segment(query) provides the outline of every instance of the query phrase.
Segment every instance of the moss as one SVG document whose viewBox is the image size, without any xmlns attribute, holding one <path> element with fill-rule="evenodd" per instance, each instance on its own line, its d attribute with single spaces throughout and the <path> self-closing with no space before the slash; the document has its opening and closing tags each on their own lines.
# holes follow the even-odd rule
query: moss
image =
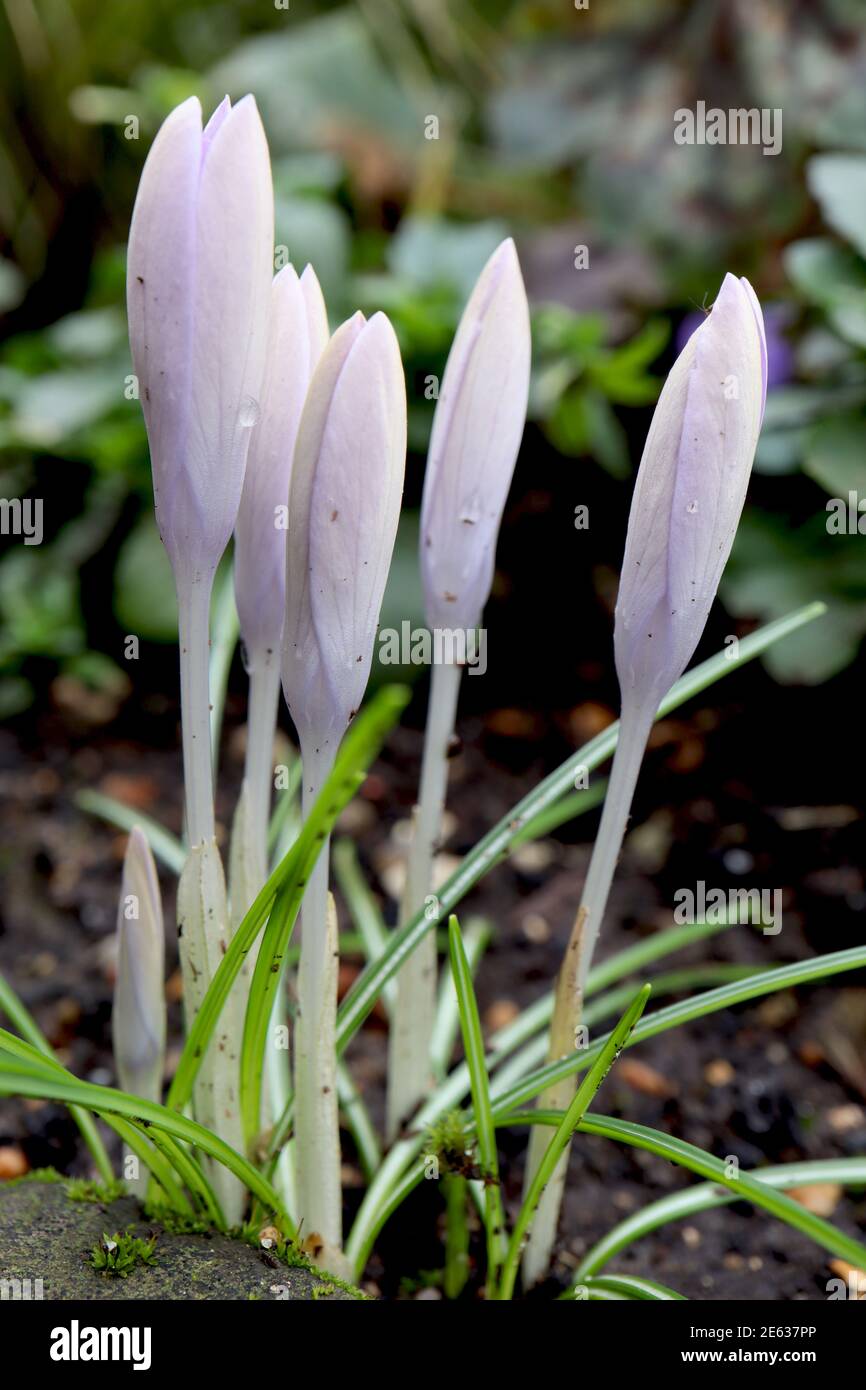
<svg viewBox="0 0 866 1390">
<path fill-rule="evenodd" d="M 126 1190 L 124 1183 L 117 1179 L 109 1183 L 101 1183 L 97 1181 L 77 1178 L 66 1181 L 65 1188 L 66 1196 L 72 1201 L 89 1202 L 99 1204 L 108 1204 L 125 1196 Z"/>
<path fill-rule="evenodd" d="M 89 1264 L 98 1273 L 125 1279 L 137 1265 L 155 1265 L 156 1236 L 144 1239 L 128 1231 L 110 1236 L 103 1234 L 102 1240 L 93 1245 L 89 1258 Z"/>
<path fill-rule="evenodd" d="M 52 1167 L 47 1167 L 32 1170 L 18 1177 L 3 1180 L 0 1187 L 7 1189 L 30 1183 L 59 1183 L 65 1181 L 62 1175 Z"/>
<path fill-rule="evenodd" d="M 452 1110 L 442 1116 L 430 1126 L 425 1136 L 423 1153 L 435 1156 L 441 1171 L 458 1174 L 471 1179 L 484 1177 L 475 1163 L 467 1143 L 464 1119 L 461 1110 Z"/>
<path fill-rule="evenodd" d="M 157 1301 L 261 1300 L 312 1301 L 313 1291 L 325 1284 L 336 1291 L 327 1296 L 333 1301 L 362 1299 L 360 1291 L 310 1267 L 308 1259 L 295 1258 L 296 1269 L 260 1246 L 210 1230 L 207 1234 L 189 1230 L 173 1231 L 158 1222 L 154 1211 L 145 1220 L 139 1203 L 129 1195 L 105 1206 L 67 1199 L 64 1183 L 53 1177 L 41 1182 L 0 1183 L 0 1266 L 5 1278 L 29 1279 L 37 1273 L 44 1283 L 44 1298 L 62 1301 L 125 1301 L 133 1294 L 136 1300 Z M 97 1276 L 87 1257 L 103 1241 L 107 1231 L 126 1232 L 146 1242 L 157 1235 L 156 1264 L 139 1261 L 128 1279 Z M 173 1223 L 182 1227 L 183 1217 Z"/>
<path fill-rule="evenodd" d="M 316 1279 L 318 1285 L 311 1290 L 313 1299 L 326 1296 L 332 1296 L 338 1291 L 357 1301 L 370 1301 L 368 1296 L 354 1284 L 317 1266 L 301 1248 L 292 1239 L 280 1236 L 267 1251 L 270 1256 L 289 1268 L 305 1271 Z M 241 1238 L 256 1249 L 261 1249 L 261 1226 L 255 1231 L 249 1222 L 241 1230 Z M 320 1285 L 327 1285 L 327 1294 L 320 1291 Z"/>
<path fill-rule="evenodd" d="M 173 1209 L 156 1203 L 145 1205 L 145 1215 L 150 1219 L 158 1222 L 167 1231 L 175 1235 L 207 1235 L 214 1229 L 213 1224 L 207 1220 L 177 1212 Z"/>
</svg>

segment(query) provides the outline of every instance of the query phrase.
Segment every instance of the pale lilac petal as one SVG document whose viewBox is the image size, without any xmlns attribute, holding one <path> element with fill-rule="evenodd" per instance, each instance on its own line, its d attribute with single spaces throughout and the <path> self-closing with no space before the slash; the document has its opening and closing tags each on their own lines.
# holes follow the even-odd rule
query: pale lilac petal
<svg viewBox="0 0 866 1390">
<path fill-rule="evenodd" d="M 740 283 L 746 292 L 753 311 L 760 340 L 762 383 L 762 399 L 761 416 L 762 422 L 766 403 L 769 376 L 768 361 L 768 352 L 764 321 L 762 310 L 754 290 L 750 283 L 745 277 L 740 277 Z"/>
<path fill-rule="evenodd" d="M 651 423 L 633 495 L 616 613 L 615 642 L 617 668 L 623 693 L 644 693 L 648 701 L 658 701 L 684 670 L 702 634 L 732 544 L 743 505 L 761 422 L 763 397 L 761 333 L 751 300 L 739 281 L 728 275 L 709 316 L 688 342 L 665 383 Z"/>
<path fill-rule="evenodd" d="M 472 627 L 478 623 L 492 580 L 497 535 L 524 427 L 528 393 L 531 350 L 528 308 L 515 247 L 510 238 L 497 249 L 483 270 L 463 314 L 448 359 L 432 429 L 423 496 L 421 530 L 421 561 L 428 623 L 435 627 Z"/>
<path fill-rule="evenodd" d="M 326 305 L 320 284 L 312 266 L 307 264 L 300 278 L 300 284 L 304 299 L 306 310 L 307 327 L 310 349 L 310 358 L 314 368 L 318 363 L 330 337 Z"/>
<path fill-rule="evenodd" d="M 345 361 L 365 325 L 364 315 L 357 313 L 336 330 L 313 373 L 298 429 L 291 480 L 287 545 L 286 610 L 283 643 L 282 681 L 285 698 L 301 738 L 316 730 L 324 739 L 330 732 L 337 741 L 343 730 L 337 730 L 337 715 L 321 658 L 313 618 L 311 587 L 310 514 L 316 471 L 334 389 Z"/>
<path fill-rule="evenodd" d="M 117 922 L 118 938 L 118 957 L 112 1021 L 114 1052 L 120 1083 L 125 1089 L 149 1099 L 159 1099 L 165 1047 L 164 930 L 160 891 L 153 857 L 143 832 L 135 826 L 130 834 L 125 858 Z"/>
<path fill-rule="evenodd" d="M 312 371 L 320 354 L 311 359 L 312 344 L 308 318 L 308 297 L 293 267 L 289 264 L 274 278 L 271 290 L 268 340 L 259 419 L 252 433 L 242 496 L 235 529 L 235 587 L 240 626 L 249 669 L 253 670 L 279 649 L 285 612 L 286 523 L 292 463 L 298 426 Z"/>
<path fill-rule="evenodd" d="M 388 318 L 377 312 L 365 326 L 353 344 L 336 381 L 323 434 L 310 509 L 310 550 L 312 611 L 318 645 L 341 721 L 345 726 L 359 708 L 368 681 L 380 610 L 394 545 L 402 495 L 406 452 L 406 393 L 398 342 Z"/>
<path fill-rule="evenodd" d="M 272 272 L 273 199 L 267 146 L 254 101 L 246 97 L 235 107 L 223 101 L 202 134 L 200 104 L 192 98 L 173 111 L 158 133 L 143 170 L 130 233 L 127 282 L 130 340 L 150 444 L 158 525 L 178 579 L 186 582 L 213 573 L 230 535 L 239 504 L 250 431 L 258 409 L 267 329 L 267 302 Z"/>
<path fill-rule="evenodd" d="M 273 253 L 273 201 L 267 145 L 255 102 L 248 96 L 226 114 L 214 136 L 202 169 L 197 209 L 197 249 L 194 354 L 191 410 L 186 460 L 191 505 L 186 543 L 179 551 L 178 562 L 198 567 L 222 553 L 232 532 L 238 510 L 251 431 L 258 417 L 264 367 Z"/>
<path fill-rule="evenodd" d="M 127 300 L 131 353 L 150 445 L 157 523 L 166 541 L 175 509 L 174 500 L 185 464 L 185 444 L 189 419 L 194 337 L 197 236 L 196 206 L 202 150 L 201 109 L 197 98 L 190 98 L 171 113 L 157 134 L 144 165 L 130 228 L 127 263 Z"/>
<path fill-rule="evenodd" d="M 231 109 L 231 101 L 227 94 L 221 103 L 216 107 L 204 129 L 202 143 L 202 162 L 206 159 L 208 151 L 215 135 L 225 120 Z"/>
</svg>

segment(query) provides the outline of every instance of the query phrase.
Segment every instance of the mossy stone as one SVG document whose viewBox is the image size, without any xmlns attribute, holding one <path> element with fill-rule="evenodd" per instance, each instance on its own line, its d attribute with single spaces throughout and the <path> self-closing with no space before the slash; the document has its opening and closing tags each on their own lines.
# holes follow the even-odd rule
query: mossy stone
<svg viewBox="0 0 866 1390">
<path fill-rule="evenodd" d="M 275 1301 L 350 1300 L 353 1294 L 305 1268 L 288 1267 L 267 1252 L 215 1232 L 206 1235 L 173 1233 L 145 1218 L 137 1201 L 129 1195 L 107 1203 L 68 1200 L 63 1182 L 23 1181 L 0 1185 L 0 1298 L 38 1297 L 41 1279 L 41 1296 L 47 1300 L 268 1300 Z M 129 1229 L 138 1236 L 156 1235 L 155 1265 L 138 1264 L 125 1278 L 97 1273 L 89 1262 L 89 1254 L 104 1235 Z"/>
</svg>

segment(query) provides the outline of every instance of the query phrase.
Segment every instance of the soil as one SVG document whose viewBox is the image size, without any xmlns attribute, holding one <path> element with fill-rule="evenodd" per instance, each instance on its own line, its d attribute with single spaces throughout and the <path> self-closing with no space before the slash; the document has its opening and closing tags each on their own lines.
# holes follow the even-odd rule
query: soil
<svg viewBox="0 0 866 1390">
<path fill-rule="evenodd" d="M 656 968 L 712 961 L 770 964 L 852 946 L 862 940 L 864 837 L 862 807 L 850 801 L 851 769 L 845 759 L 827 759 L 804 793 L 802 764 L 792 757 L 791 731 L 833 726 L 856 701 L 855 672 L 828 692 L 785 691 L 789 727 L 775 719 L 778 689 L 758 667 L 750 667 L 659 725 L 643 773 L 602 939 L 600 958 L 671 922 L 675 890 L 684 885 L 773 887 L 784 891 L 784 926 L 778 937 L 736 927 Z M 71 1069 L 94 1082 L 112 1083 L 110 1023 L 114 922 L 124 836 L 80 812 L 73 799 L 77 789 L 96 786 L 179 830 L 181 797 L 175 704 L 165 697 L 140 692 L 107 723 L 88 723 L 88 711 L 72 714 L 55 689 L 52 703 L 0 735 L 4 888 L 0 908 L 0 965 Z M 640 1044 L 612 1072 L 595 1108 L 668 1131 L 721 1157 L 735 1155 L 744 1166 L 866 1153 L 866 991 L 862 974 L 851 973 L 830 986 L 807 987 L 730 1010 Z M 579 897 L 597 819 L 595 812 L 500 866 L 474 891 L 464 913 L 487 916 L 496 932 L 477 979 L 484 1025 L 492 1029 L 551 986 Z M 826 1253 L 772 1219 L 738 1203 L 663 1229 L 618 1256 L 611 1268 L 648 1275 L 698 1299 L 823 1299 L 831 1272 Z M 470 686 L 459 727 L 463 746 L 452 762 L 446 856 L 460 855 L 546 773 L 613 716 L 609 688 L 589 680 L 591 698 L 573 707 L 475 709 Z M 550 1293 L 565 1284 L 582 1251 L 630 1211 L 692 1180 L 664 1160 L 581 1135 L 574 1146 L 560 1245 Z M 395 917 L 401 831 L 417 784 L 423 690 L 339 827 L 353 837 L 390 922 Z M 383 1231 L 363 1287 L 387 1297 L 436 1297 L 427 1272 L 441 1266 L 441 1202 L 433 1184 L 423 1184 Z M 62 1108 L 45 1102 L 0 1102 L 0 1172 L 51 1165 L 70 1175 L 89 1172 L 76 1129 Z M 375 1117 L 381 1117 L 386 1042 L 383 1018 L 373 1014 L 353 1047 L 351 1062 Z M 242 758 L 242 699 L 229 699 L 218 812 L 228 825 Z M 519 1203 L 525 1133 L 502 1134 L 505 1204 Z M 866 1200 L 841 1192 L 832 1199 L 834 1223 L 853 1234 L 866 1228 Z M 171 1068 L 179 1045 L 179 977 L 170 943 Z M 347 1215 L 360 1199 L 360 1179 L 346 1138 Z M 362 963 L 346 959 L 340 988 L 347 989 Z M 173 884 L 163 875 L 166 917 L 172 919 Z"/>
</svg>

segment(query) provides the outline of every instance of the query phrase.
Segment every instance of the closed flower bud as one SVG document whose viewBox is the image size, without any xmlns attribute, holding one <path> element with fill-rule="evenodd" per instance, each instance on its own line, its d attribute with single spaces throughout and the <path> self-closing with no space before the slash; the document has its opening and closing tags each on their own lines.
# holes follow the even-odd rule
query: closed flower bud
<svg viewBox="0 0 866 1390">
<path fill-rule="evenodd" d="M 685 345 L 662 390 L 648 434 L 632 500 L 615 621 L 614 643 L 622 706 L 615 756 L 580 906 L 557 983 L 548 1057 L 554 1061 L 572 1049 L 596 942 L 605 915 L 608 898 L 649 733 L 661 700 L 684 670 L 702 634 L 740 519 L 762 420 L 767 389 L 767 354 L 761 310 L 750 284 L 728 274 L 709 315 Z M 530 1287 L 547 1268 L 555 1234 L 567 1166 L 565 1154 L 543 1193 L 523 1259 L 524 1284 Z M 553 1085 L 540 1099 L 542 1107 L 567 1108 L 575 1091 L 573 1076 Z M 536 1174 L 547 1139 L 540 1132 L 531 1136 L 526 1178 Z"/>
<path fill-rule="evenodd" d="M 389 320 L 379 312 L 367 322 L 360 313 L 342 325 L 330 341 L 313 376 L 298 431 L 290 495 L 282 686 L 308 762 L 313 740 L 322 756 L 333 753 L 362 699 L 368 681 L 378 620 L 395 539 L 403 486 L 406 446 L 406 401 L 404 376 L 397 341 Z"/>
<path fill-rule="evenodd" d="M 421 560 L 427 621 L 431 627 L 468 629 L 477 626 L 491 588 L 498 532 L 524 428 L 529 386 L 531 346 L 528 306 L 514 243 L 509 238 L 495 251 L 484 268 L 463 313 L 447 362 L 432 428 L 423 495 L 421 526 Z"/>
<path fill-rule="evenodd" d="M 112 1017 L 113 1044 L 117 1071 L 121 1086 L 132 1094 L 154 1101 L 160 1100 L 164 1063 L 166 1028 L 164 981 L 164 927 L 159 886 L 153 857 L 143 832 L 135 826 L 130 834 L 123 867 L 122 888 L 117 920 L 118 948 L 117 970 Z"/>
<path fill-rule="evenodd" d="M 291 471 L 297 430 L 310 379 L 328 339 L 327 313 L 318 280 L 309 265 L 300 277 L 289 264 L 272 280 L 266 360 L 258 421 L 252 432 L 242 495 L 235 530 L 235 589 L 241 635 L 250 669 L 254 669 L 273 654 L 277 662 L 285 609 L 287 511 Z"/>
<path fill-rule="evenodd" d="M 702 634 L 737 529 L 752 466 L 766 398 L 766 349 L 761 311 L 751 285 L 728 274 L 711 311 L 678 357 L 661 393 L 648 434 L 632 501 L 615 621 L 615 658 L 624 704 L 635 698 L 655 707 L 685 669 Z"/>
<path fill-rule="evenodd" d="M 158 526 L 177 577 L 192 581 L 212 574 L 231 535 L 238 509 L 251 430 L 259 411 L 273 255 L 273 197 L 267 144 L 253 97 L 246 97 L 233 108 L 226 97 L 203 131 L 199 99 L 190 97 L 169 115 L 155 138 L 144 167 L 133 214 L 128 247 L 127 300 L 132 357 L 149 438 Z"/>
</svg>

